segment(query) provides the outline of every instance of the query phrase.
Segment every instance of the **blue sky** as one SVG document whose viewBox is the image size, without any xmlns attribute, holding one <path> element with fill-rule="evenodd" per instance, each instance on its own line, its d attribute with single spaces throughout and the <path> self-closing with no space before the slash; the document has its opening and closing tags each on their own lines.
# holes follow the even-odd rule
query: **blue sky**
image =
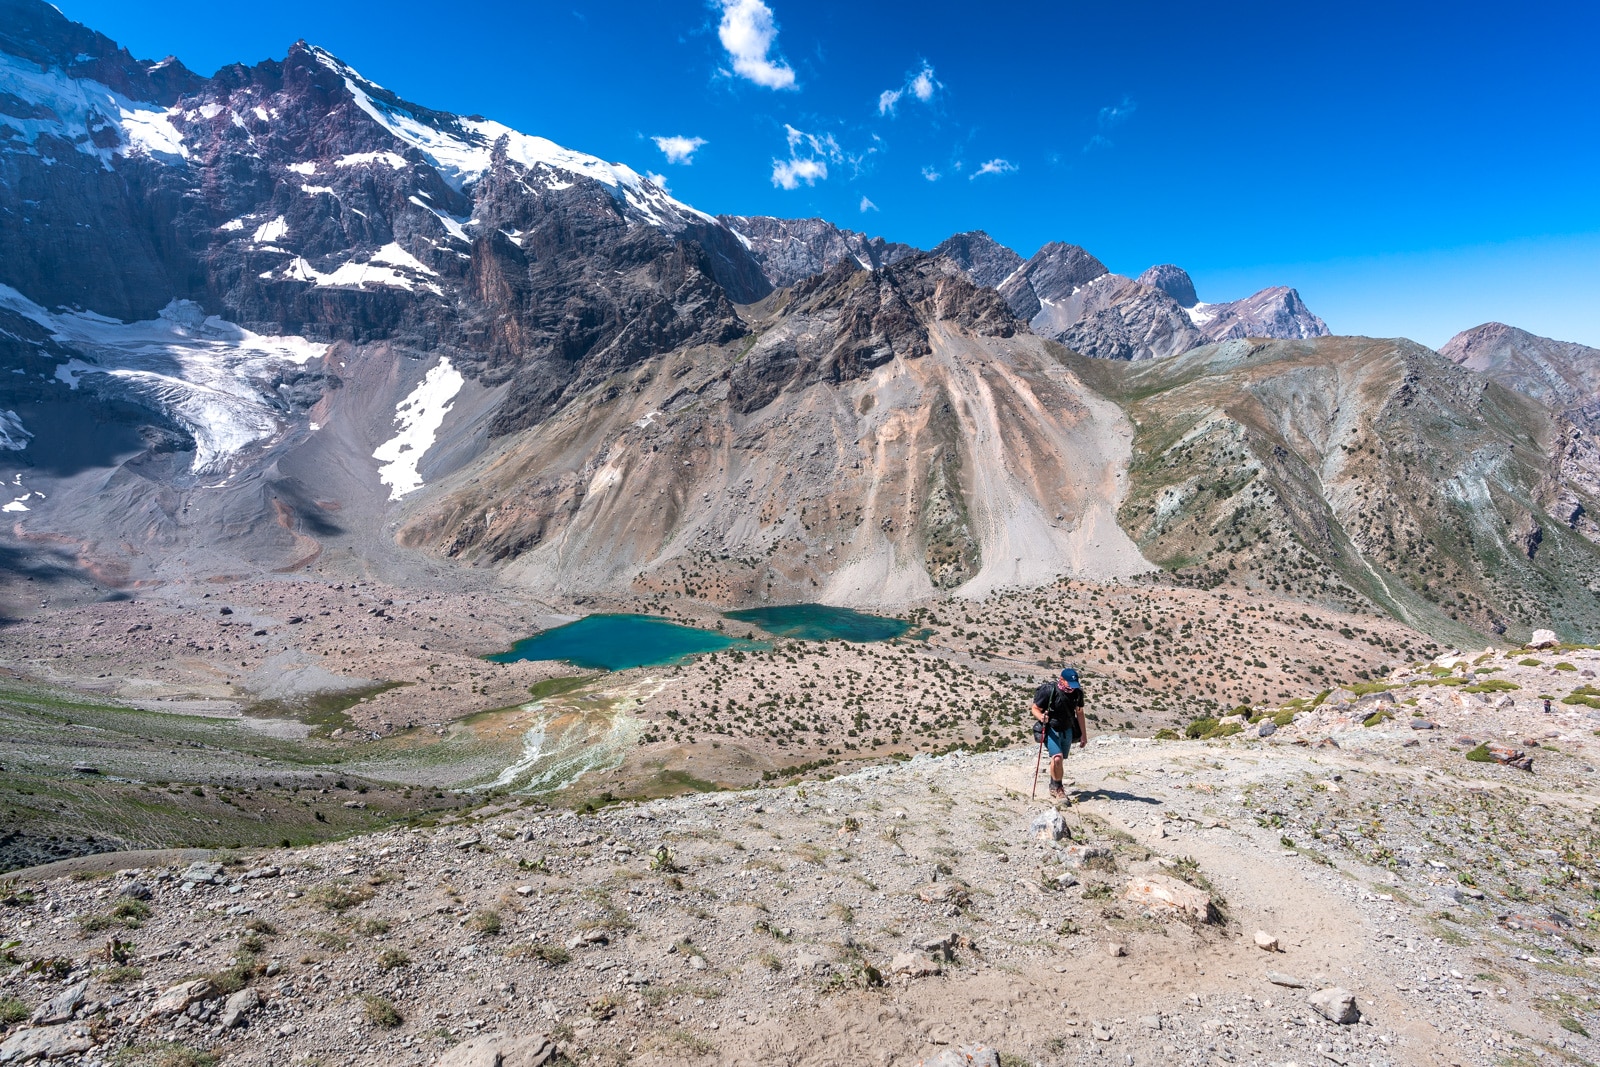
<svg viewBox="0 0 1600 1067">
<path fill-rule="evenodd" d="M 282 55 L 298 37 L 321 45 L 404 97 L 443 110 L 482 114 L 572 147 L 666 176 L 674 195 L 712 213 L 811 215 L 927 248 L 957 230 L 984 229 L 1026 256 L 1050 239 L 1078 243 L 1124 274 L 1172 261 L 1191 271 L 1203 300 L 1233 299 L 1270 283 L 1293 284 L 1336 332 L 1408 336 L 1437 346 L 1457 330 L 1494 318 L 1544 334 L 1600 346 L 1600 82 L 1594 76 L 1600 5 L 1569 0 L 1533 5 L 1366 3 L 824 3 L 783 0 L 435 4 L 286 0 L 228 8 L 209 0 L 165 0 L 159 5 L 106 0 L 59 0 L 64 11 L 151 59 L 173 53 L 198 72 Z"/>
</svg>

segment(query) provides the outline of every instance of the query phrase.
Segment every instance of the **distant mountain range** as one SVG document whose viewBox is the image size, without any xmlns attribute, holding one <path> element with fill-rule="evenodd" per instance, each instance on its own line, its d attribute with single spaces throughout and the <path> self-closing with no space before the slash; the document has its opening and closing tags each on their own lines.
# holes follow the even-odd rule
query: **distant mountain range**
<svg viewBox="0 0 1600 1067">
<path fill-rule="evenodd" d="M 472 564 L 562 596 L 675 594 L 740 605 L 767 599 L 891 605 L 947 589 L 968 596 L 1075 575 L 1122 578 L 1160 565 L 1185 581 L 1253 581 L 1291 588 L 1271 560 L 1313 558 L 1294 595 L 1377 605 L 1427 627 L 1520 630 L 1539 624 L 1590 634 L 1600 459 L 1589 443 L 1596 406 L 1596 353 L 1492 325 L 1458 336 L 1440 356 L 1407 343 L 1334 338 L 1292 289 L 1274 287 L 1235 302 L 1201 303 L 1186 272 L 1165 264 L 1128 279 L 1076 246 L 1051 242 L 1027 260 L 980 232 L 957 234 L 926 252 L 810 219 L 708 215 L 639 173 L 482 118 L 446 114 L 404 100 L 303 41 L 279 59 L 198 76 L 173 59 L 145 62 L 37 0 L 0 0 L 0 472 L 8 558 L 65 568 L 112 587 L 247 569 L 299 570 L 331 554 L 403 576 L 408 568 Z M 1244 561 L 1244 514 L 1261 515 L 1279 538 Z M 1430 547 L 1453 560 L 1446 574 L 1408 569 L 1401 556 Z"/>
</svg>

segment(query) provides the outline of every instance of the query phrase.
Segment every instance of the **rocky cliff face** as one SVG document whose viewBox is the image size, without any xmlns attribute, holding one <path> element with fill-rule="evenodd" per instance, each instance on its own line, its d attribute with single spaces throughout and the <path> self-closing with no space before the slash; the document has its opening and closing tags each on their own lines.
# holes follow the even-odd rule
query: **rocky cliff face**
<svg viewBox="0 0 1600 1067">
<path fill-rule="evenodd" d="M 997 287 L 1023 264 L 1023 258 L 1014 251 L 996 241 L 985 232 L 980 230 L 952 235 L 933 249 L 933 254 L 944 256 L 959 266 L 974 283 L 985 287 Z"/>
<path fill-rule="evenodd" d="M 948 259 L 921 254 L 876 272 L 839 265 L 792 288 L 769 313 L 752 312 L 753 335 L 730 345 L 671 356 L 640 367 L 548 422 L 507 439 L 430 501 L 401 532 L 405 544 L 469 562 L 511 562 L 506 574 L 535 588 L 682 595 L 722 601 L 813 599 L 862 604 L 889 603 L 947 588 L 971 595 L 1069 573 L 1131 574 L 1147 567 L 1110 519 L 1126 430 L 1114 408 L 1085 391 L 1030 334 L 1020 332 L 996 292 L 974 286 Z"/>
<path fill-rule="evenodd" d="M 760 268 L 769 288 L 785 288 L 846 262 L 862 269 L 874 270 L 896 262 L 917 252 L 913 247 L 841 228 L 823 219 L 783 219 L 766 216 L 724 216 L 718 219 L 743 245 Z"/>
</svg>

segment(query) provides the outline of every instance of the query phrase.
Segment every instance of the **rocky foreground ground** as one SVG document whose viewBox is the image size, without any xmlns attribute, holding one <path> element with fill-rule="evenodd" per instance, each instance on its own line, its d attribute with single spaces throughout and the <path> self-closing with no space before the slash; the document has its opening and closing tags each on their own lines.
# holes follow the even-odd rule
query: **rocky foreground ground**
<svg viewBox="0 0 1600 1067">
<path fill-rule="evenodd" d="M 1600 965 L 1595 949 L 1593 728 L 1584 672 L 1600 667 L 1600 652 L 1477 655 L 1411 675 L 1383 693 L 1342 692 L 1251 724 L 1218 722 L 1212 740 L 1157 741 L 1102 734 L 1068 764 L 1075 786 L 1054 839 L 1052 807 L 1029 796 L 1032 750 L 914 759 L 826 781 L 619 805 L 588 816 L 502 800 L 447 825 L 387 832 L 303 849 L 212 855 L 207 861 L 93 874 L 31 873 L 5 889 L 2 1063 L 40 1052 L 87 1064 L 527 1064 L 558 1058 L 594 1063 L 906 1064 L 978 1044 L 1004 1064 L 1124 1063 L 1471 1064 L 1593 1061 Z M 1521 767 L 1484 760 L 1482 742 L 1512 743 Z M 1538 697 L 1562 683 L 1549 714 Z"/>
</svg>

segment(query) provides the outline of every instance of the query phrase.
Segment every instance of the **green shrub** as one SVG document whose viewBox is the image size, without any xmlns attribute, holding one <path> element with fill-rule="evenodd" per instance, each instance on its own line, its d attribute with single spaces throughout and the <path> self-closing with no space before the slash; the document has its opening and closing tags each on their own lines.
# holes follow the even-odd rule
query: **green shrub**
<svg viewBox="0 0 1600 1067">
<path fill-rule="evenodd" d="M 478 933 L 488 936 L 498 935 L 502 929 L 502 920 L 499 912 L 492 909 L 484 909 L 472 914 L 467 923 L 468 928 Z"/>
<path fill-rule="evenodd" d="M 377 963 L 380 969 L 386 971 L 409 966 L 411 962 L 409 955 L 401 949 L 389 948 L 378 954 Z"/>
<path fill-rule="evenodd" d="M 1530 667 L 1535 667 L 1542 666 L 1542 661 L 1531 657 L 1529 658 L 1525 658 L 1519 661 L 1519 666 Z"/>
<path fill-rule="evenodd" d="M 1173 730 L 1169 728 L 1163 728 L 1154 735 L 1154 740 L 1173 740 L 1178 739 L 1178 734 Z"/>
<path fill-rule="evenodd" d="M 1465 758 L 1470 761 L 1488 763 L 1496 762 L 1490 753 L 1486 743 L 1482 743 L 1475 748 L 1466 753 Z"/>
<path fill-rule="evenodd" d="M 311 903 L 331 912 L 340 913 L 371 899 L 374 894 L 371 888 L 364 886 L 345 886 L 326 885 L 316 887 L 307 896 Z"/>
<path fill-rule="evenodd" d="M 1374 712 L 1374 713 L 1363 720 L 1363 727 L 1375 727 L 1386 721 L 1390 720 L 1394 717 L 1392 711 L 1385 709 Z"/>
<path fill-rule="evenodd" d="M 0 998 L 0 1024 L 10 1025 L 21 1022 L 30 1017 L 31 1010 L 27 1003 L 15 997 Z"/>
<path fill-rule="evenodd" d="M 381 1028 L 390 1029 L 399 1027 L 405 1021 L 396 1006 L 383 998 L 372 995 L 363 996 L 365 1015 L 370 1023 Z"/>
<path fill-rule="evenodd" d="M 1208 738 L 1222 738 L 1235 735 L 1241 733 L 1244 728 L 1243 724 L 1236 722 L 1230 722 L 1230 723 L 1219 725 L 1204 736 Z"/>
<path fill-rule="evenodd" d="M 1207 735 L 1218 727 L 1218 720 L 1214 718 L 1200 718 L 1190 722 L 1185 729 L 1185 736 L 1191 739 L 1198 739 Z"/>
<path fill-rule="evenodd" d="M 1554 664 L 1554 669 L 1564 671 L 1576 671 L 1578 668 L 1574 665 L 1568 662 L 1563 661 Z"/>
<path fill-rule="evenodd" d="M 1577 1019 L 1570 1017 L 1565 1017 L 1558 1021 L 1561 1027 L 1569 1032 L 1585 1037 L 1589 1036 L 1587 1031 Z"/>
<path fill-rule="evenodd" d="M 1274 724 L 1280 727 L 1284 727 L 1293 724 L 1295 713 L 1294 709 L 1286 709 L 1279 712 L 1272 717 Z"/>
</svg>

